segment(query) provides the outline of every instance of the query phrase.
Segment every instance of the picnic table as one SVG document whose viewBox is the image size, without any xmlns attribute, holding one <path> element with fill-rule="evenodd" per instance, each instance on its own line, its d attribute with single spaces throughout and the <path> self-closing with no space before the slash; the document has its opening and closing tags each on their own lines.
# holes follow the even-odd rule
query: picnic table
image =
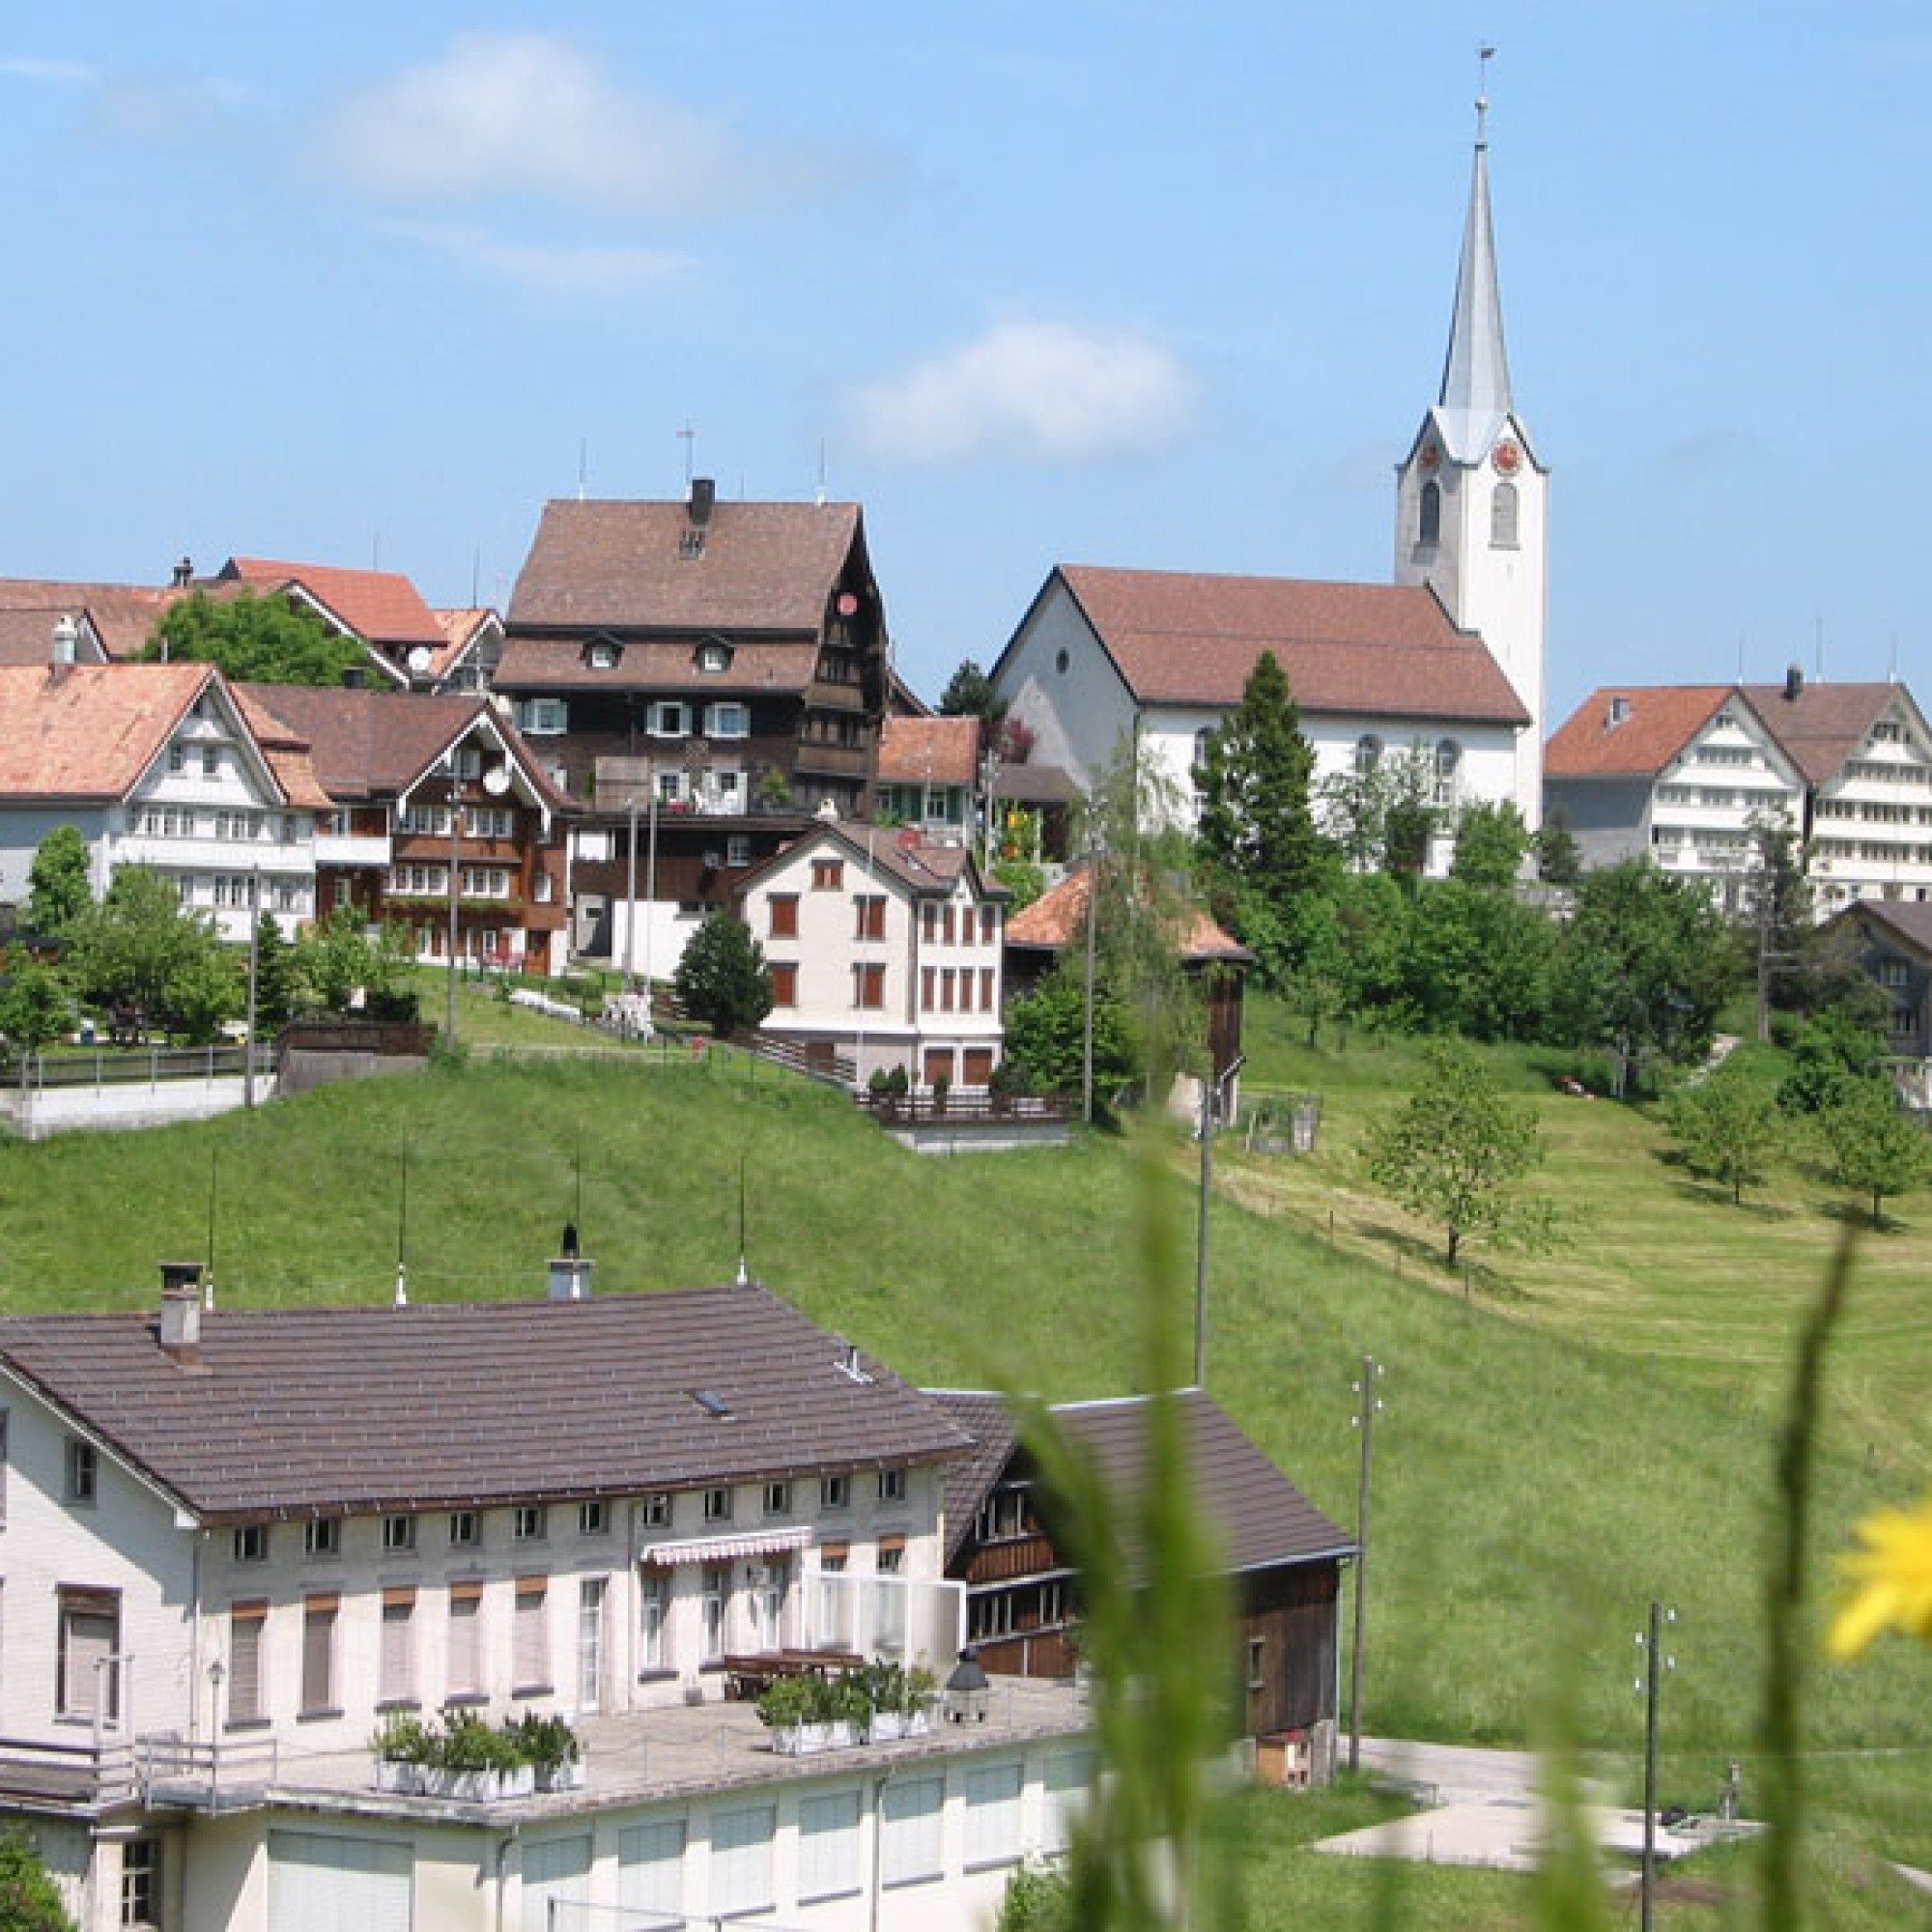
<svg viewBox="0 0 1932 1932">
<path fill-rule="evenodd" d="M 723 1660 L 727 1676 L 726 1695 L 734 1700 L 753 1701 L 773 1683 L 782 1678 L 803 1676 L 825 1677 L 861 1668 L 864 1661 L 855 1653 L 841 1650 L 783 1648 L 754 1653 L 727 1654 Z"/>
</svg>

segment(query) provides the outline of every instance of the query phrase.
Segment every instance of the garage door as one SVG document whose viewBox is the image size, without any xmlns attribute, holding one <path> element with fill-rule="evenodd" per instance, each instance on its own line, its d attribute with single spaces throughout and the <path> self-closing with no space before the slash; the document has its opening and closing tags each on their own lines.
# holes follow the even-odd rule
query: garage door
<svg viewBox="0 0 1932 1932">
<path fill-rule="evenodd" d="M 291 1831 L 271 1831 L 269 1834 L 270 1881 L 270 1925 L 277 1932 L 412 1932 L 412 1853 L 411 1845 L 390 1840 Z"/>
</svg>

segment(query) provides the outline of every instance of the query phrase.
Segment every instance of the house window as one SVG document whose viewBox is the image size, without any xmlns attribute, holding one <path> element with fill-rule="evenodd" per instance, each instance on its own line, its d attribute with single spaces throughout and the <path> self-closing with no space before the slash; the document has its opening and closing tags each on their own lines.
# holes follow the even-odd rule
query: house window
<svg viewBox="0 0 1932 1932">
<path fill-rule="evenodd" d="M 567 706 L 563 700 L 553 698 L 537 698 L 524 701 L 516 708 L 516 721 L 521 729 L 530 735 L 557 735 L 567 731 Z"/>
<path fill-rule="evenodd" d="M 796 938 L 798 930 L 798 900 L 796 895 L 773 895 L 768 901 L 769 913 L 769 936 L 777 938 Z"/>
<path fill-rule="evenodd" d="M 885 1003 L 884 995 L 885 968 L 882 963 L 859 963 L 854 965 L 854 1008 L 862 1009 L 882 1009 Z"/>
<path fill-rule="evenodd" d="M 752 844 L 749 835 L 731 835 L 727 838 L 726 856 L 727 867 L 734 869 L 743 869 L 752 864 Z"/>
<path fill-rule="evenodd" d="M 700 646 L 697 652 L 697 667 L 700 671 L 711 673 L 724 672 L 729 668 L 732 659 L 732 651 L 729 646 L 721 642 L 709 642 Z"/>
<path fill-rule="evenodd" d="M 942 1848 L 941 1830 L 945 1785 L 943 1776 L 888 1783 L 881 1795 L 883 1840 L 880 1855 L 880 1883 L 888 1887 L 939 1879 L 942 1874 Z"/>
<path fill-rule="evenodd" d="M 993 945 L 997 936 L 997 912 L 995 906 L 989 904 L 980 907 L 980 941 L 982 945 Z"/>
<path fill-rule="evenodd" d="M 183 773 L 185 769 L 187 757 L 187 748 L 179 742 L 169 745 L 169 773 L 178 774 Z"/>
<path fill-rule="evenodd" d="M 885 936 L 885 922 L 886 900 L 883 895 L 860 895 L 855 898 L 856 924 L 855 935 L 859 940 L 882 940 Z"/>
<path fill-rule="evenodd" d="M 763 1512 L 768 1517 L 782 1517 L 790 1513 L 792 1503 L 790 1483 L 781 1481 L 765 1483 L 763 1493 Z"/>
<path fill-rule="evenodd" d="M 741 702 L 721 702 L 708 705 L 706 712 L 706 728 L 709 736 L 720 739 L 739 739 L 749 736 L 749 707 Z"/>
<path fill-rule="evenodd" d="M 994 968 L 980 968 L 980 1010 L 991 1011 L 994 1008 Z"/>
<path fill-rule="evenodd" d="M 902 1468 L 887 1468 L 879 1471 L 877 1477 L 877 1498 L 883 1502 L 894 1502 L 904 1501 L 906 1492 L 905 1472 Z"/>
<path fill-rule="evenodd" d="M 955 942 L 955 909 L 950 901 L 942 909 L 941 930 L 944 944 L 951 946 Z"/>
<path fill-rule="evenodd" d="M 312 1519 L 304 1524 L 304 1552 L 309 1557 L 333 1557 L 340 1554 L 340 1519 Z"/>
<path fill-rule="evenodd" d="M 352 887 L 350 879 L 345 875 L 337 875 L 332 882 L 332 904 L 338 908 L 352 904 Z"/>
<path fill-rule="evenodd" d="M 450 1547 L 472 1548 L 480 1543 L 480 1519 L 476 1511 L 454 1511 L 448 1517 L 447 1539 Z"/>
<path fill-rule="evenodd" d="M 415 1651 L 413 1622 L 415 1592 L 412 1589 L 385 1590 L 383 1598 L 379 1668 L 379 1701 L 386 1705 L 415 1701 Z"/>
<path fill-rule="evenodd" d="M 1518 548 L 1519 494 L 1515 483 L 1504 481 L 1495 485 L 1491 501 L 1491 547 L 1495 548 Z"/>
<path fill-rule="evenodd" d="M 519 1542 L 542 1541 L 547 1535 L 547 1508 L 542 1505 L 520 1505 L 513 1512 L 513 1539 Z"/>
<path fill-rule="evenodd" d="M 59 1593 L 59 1642 L 55 1691 L 57 1712 L 62 1718 L 100 1719 L 110 1722 L 118 1720 L 120 1693 L 117 1661 L 119 1652 L 120 1592 L 113 1590 L 63 1587 Z"/>
<path fill-rule="evenodd" d="M 725 1619 L 729 1582 L 729 1570 L 723 1566 L 706 1566 L 702 1572 L 701 1590 L 701 1612 L 704 1661 L 708 1662 L 720 1661 L 724 1655 Z"/>
<path fill-rule="evenodd" d="M 840 1474 L 821 1477 L 820 1488 L 820 1507 L 824 1510 L 844 1510 L 850 1506 L 850 1479 L 848 1475 Z"/>
<path fill-rule="evenodd" d="M 304 1600 L 299 1716 L 334 1715 L 333 1666 L 339 1598 L 333 1595 Z"/>
<path fill-rule="evenodd" d="M 941 1010 L 950 1011 L 953 1009 L 955 987 L 955 970 L 949 967 L 942 970 L 941 977 Z"/>
<path fill-rule="evenodd" d="M 1418 540 L 1422 545 L 1434 545 L 1439 542 L 1441 518 L 1441 492 L 1438 484 L 1432 479 L 1425 483 L 1420 496 L 1419 512 Z"/>
<path fill-rule="evenodd" d="M 230 1613 L 227 1720 L 231 1725 L 257 1722 L 265 1718 L 264 1694 L 263 1649 L 267 1618 L 267 1604 L 259 1602 L 233 1605 Z"/>
<path fill-rule="evenodd" d="M 1905 987 L 1909 982 L 1909 968 L 1905 959 L 1888 958 L 1879 962 L 1879 984 L 1888 987 Z"/>
<path fill-rule="evenodd" d="M 67 1501 L 71 1504 L 91 1505 L 97 1500 L 99 1466 L 95 1444 L 71 1435 L 66 1441 L 65 1463 L 65 1490 Z"/>
<path fill-rule="evenodd" d="M 600 1577 L 580 1578 L 577 1657 L 577 1704 L 581 1711 L 595 1711 L 602 1707 L 604 1677 L 604 1641 L 607 1578 Z"/>
<path fill-rule="evenodd" d="M 1456 785 L 1462 760 L 1462 749 L 1456 741 L 1444 738 L 1436 745 L 1435 759 L 1435 792 L 1436 805 L 1445 807 L 1453 804 L 1456 793 Z"/>
<path fill-rule="evenodd" d="M 639 1667 L 645 1670 L 663 1669 L 667 1665 L 666 1631 L 667 1582 L 662 1573 L 651 1571 L 641 1575 L 639 1584 L 640 1624 Z"/>
<path fill-rule="evenodd" d="M 800 1799 L 798 1826 L 798 1896 L 801 1904 L 856 1894 L 861 1890 L 860 1874 L 863 1868 L 859 1850 L 860 1794 L 854 1790 Z"/>
<path fill-rule="evenodd" d="M 1017 1862 L 1020 1853 L 1021 1764 L 1011 1763 L 968 1769 L 965 1781 L 964 1861 L 967 1870 L 981 1870 Z"/>
<path fill-rule="evenodd" d="M 211 746 L 204 746 L 200 752 L 201 775 L 208 780 L 220 776 L 221 756 L 217 748 Z"/>
<path fill-rule="evenodd" d="M 1353 768 L 1357 777 L 1365 777 L 1375 772 L 1380 764 L 1383 747 L 1379 738 L 1373 734 L 1365 734 L 1357 740 L 1353 754 Z"/>
<path fill-rule="evenodd" d="M 650 735 L 658 737 L 680 738 L 688 735 L 690 730 L 690 707 L 681 700 L 661 700 L 650 705 L 648 716 L 648 730 Z"/>
<path fill-rule="evenodd" d="M 620 656 L 620 649 L 614 642 L 599 640 L 588 645 L 587 660 L 590 668 L 596 670 L 611 670 L 616 668 Z"/>
<path fill-rule="evenodd" d="M 837 859 L 814 859 L 811 863 L 811 889 L 815 891 L 837 891 L 842 889 L 843 863 Z"/>
<path fill-rule="evenodd" d="M 246 1524 L 235 1529 L 232 1536 L 232 1559 L 239 1564 L 266 1563 L 269 1553 L 269 1526 L 262 1524 Z"/>
<path fill-rule="evenodd" d="M 119 1925 L 124 1928 L 156 1928 L 162 1924 L 161 1848 L 159 1839 L 148 1837 L 124 1841 L 121 1847 L 121 1874 Z"/>
<path fill-rule="evenodd" d="M 731 1519 L 733 1512 L 732 1491 L 727 1487 L 706 1489 L 703 1495 L 703 1520 L 707 1522 L 725 1521 Z"/>
<path fill-rule="evenodd" d="M 921 1005 L 923 1009 L 930 1010 L 934 1006 L 936 982 L 936 969 L 930 966 L 923 966 L 922 970 L 921 992 Z"/>
<path fill-rule="evenodd" d="M 646 1495 L 642 1504 L 642 1518 L 646 1525 L 657 1527 L 668 1527 L 672 1520 L 672 1499 L 669 1492 L 657 1492 Z"/>
<path fill-rule="evenodd" d="M 474 1696 L 482 1690 L 482 1659 L 481 1629 L 482 1586 L 477 1583 L 452 1584 L 449 1594 L 447 1635 L 445 1645 L 445 1672 L 446 1693 L 451 1696 Z"/>
<path fill-rule="evenodd" d="M 1252 1690 L 1262 1690 L 1265 1685 L 1264 1662 L 1264 1638 L 1258 1636 L 1248 1638 L 1247 1649 L 1248 1665 L 1247 1672 L 1247 1688 Z"/>
<path fill-rule="evenodd" d="M 546 1694 L 552 1689 L 547 1626 L 547 1577 L 519 1577 L 516 1584 L 512 1658 L 513 1695 Z"/>
<path fill-rule="evenodd" d="M 388 1515 L 382 1520 L 382 1548 L 384 1553 L 407 1553 L 415 1550 L 415 1518 L 406 1515 Z"/>
<path fill-rule="evenodd" d="M 819 1568 L 822 1575 L 842 1575 L 846 1572 L 849 1556 L 849 1546 L 843 1542 L 823 1544 L 820 1550 Z"/>
<path fill-rule="evenodd" d="M 937 906 L 928 900 L 921 907 L 921 925 L 922 939 L 924 944 L 929 945 L 936 943 L 937 927 Z"/>
</svg>

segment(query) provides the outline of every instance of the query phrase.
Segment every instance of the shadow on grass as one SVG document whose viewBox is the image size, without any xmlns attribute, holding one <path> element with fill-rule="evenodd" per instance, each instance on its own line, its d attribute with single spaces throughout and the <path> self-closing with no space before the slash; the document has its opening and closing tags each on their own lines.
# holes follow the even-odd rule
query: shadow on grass
<svg viewBox="0 0 1932 1932">
<path fill-rule="evenodd" d="M 1748 1191 L 1742 1201 L 1735 1200 L 1729 1187 L 1721 1183 L 1681 1179 L 1672 1182 L 1673 1191 L 1682 1199 L 1723 1208 L 1761 1223 L 1773 1224 L 1797 1219 L 1798 1209 L 1754 1197 Z"/>
<path fill-rule="evenodd" d="M 1849 1198 L 1842 1198 L 1825 1202 L 1818 1210 L 1821 1218 L 1840 1226 L 1855 1226 L 1864 1235 L 1872 1236 L 1899 1236 L 1911 1233 L 1911 1224 L 1894 1215 L 1882 1215 L 1875 1219 L 1868 1206 Z"/>
<path fill-rule="evenodd" d="M 1385 1222 L 1373 1220 L 1359 1224 L 1357 1233 L 1368 1241 L 1394 1253 L 1385 1263 L 1400 1279 L 1417 1281 L 1423 1286 L 1450 1296 L 1528 1302 L 1536 1298 L 1531 1293 L 1487 1261 L 1463 1252 L 1453 1269 L 1445 1261 L 1442 1242 Z"/>
</svg>

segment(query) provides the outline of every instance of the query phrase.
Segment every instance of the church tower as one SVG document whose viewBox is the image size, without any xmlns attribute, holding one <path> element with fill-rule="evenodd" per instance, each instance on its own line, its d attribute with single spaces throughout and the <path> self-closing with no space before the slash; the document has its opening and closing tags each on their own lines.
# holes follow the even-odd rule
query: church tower
<svg viewBox="0 0 1932 1932">
<path fill-rule="evenodd" d="M 1402 585 L 1430 584 L 1459 626 L 1480 634 L 1532 718 L 1517 744 L 1515 798 L 1529 826 L 1541 824 L 1545 688 L 1548 469 L 1538 459 L 1512 401 L 1491 216 L 1485 96 L 1478 99 L 1473 173 L 1448 347 L 1438 402 L 1429 410 L 1398 474 L 1395 579 Z"/>
</svg>

